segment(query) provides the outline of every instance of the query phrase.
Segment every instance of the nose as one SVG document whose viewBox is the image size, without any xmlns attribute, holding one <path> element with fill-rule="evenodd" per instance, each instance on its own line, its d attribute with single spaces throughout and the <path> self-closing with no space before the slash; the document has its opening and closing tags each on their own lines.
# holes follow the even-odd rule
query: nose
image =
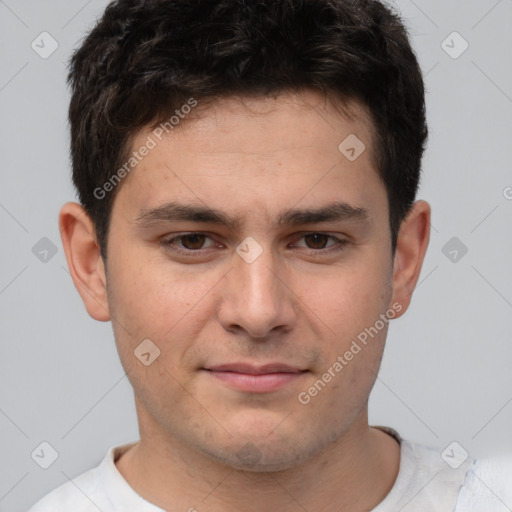
<svg viewBox="0 0 512 512">
<path fill-rule="evenodd" d="M 224 288 L 219 308 L 219 320 L 225 329 L 234 333 L 244 333 L 252 338 L 263 340 L 275 335 L 278 331 L 283 333 L 292 329 L 296 321 L 296 297 L 286 282 L 287 278 L 284 265 L 279 260 L 278 256 L 273 254 L 270 248 L 263 248 L 261 254 L 253 261 L 245 259 L 238 254 L 234 254 L 233 267 L 226 277 L 227 281 Z"/>
</svg>

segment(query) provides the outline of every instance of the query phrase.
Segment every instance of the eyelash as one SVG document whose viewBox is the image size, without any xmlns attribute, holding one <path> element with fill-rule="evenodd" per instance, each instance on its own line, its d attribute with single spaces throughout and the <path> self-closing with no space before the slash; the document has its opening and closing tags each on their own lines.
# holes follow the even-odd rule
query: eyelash
<svg viewBox="0 0 512 512">
<path fill-rule="evenodd" d="M 190 232 L 188 233 L 184 233 L 161 241 L 161 245 L 167 250 L 171 250 L 183 255 L 192 256 L 202 256 L 207 249 L 198 249 L 196 250 L 179 248 L 176 242 L 187 236 L 194 235 L 203 235 L 208 238 L 213 239 L 208 234 L 201 232 Z M 306 232 L 297 240 L 300 240 L 309 235 L 323 235 L 337 242 L 335 244 L 326 248 L 317 249 L 305 248 L 309 253 L 317 255 L 322 254 L 326 254 L 338 252 L 344 250 L 345 246 L 349 244 L 348 240 L 339 238 L 324 232 Z"/>
</svg>

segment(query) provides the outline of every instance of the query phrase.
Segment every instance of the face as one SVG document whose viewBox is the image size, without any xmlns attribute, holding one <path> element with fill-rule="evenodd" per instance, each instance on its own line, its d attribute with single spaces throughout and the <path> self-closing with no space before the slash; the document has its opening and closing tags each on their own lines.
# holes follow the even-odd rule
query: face
<svg viewBox="0 0 512 512">
<path fill-rule="evenodd" d="M 354 120 L 349 121 L 315 92 L 283 96 L 273 99 L 221 100 L 157 142 L 121 185 L 113 206 L 108 246 L 107 277 L 108 306 L 120 357 L 135 392 L 140 423 L 154 434 L 231 465 L 253 470 L 284 469 L 310 458 L 366 422 L 366 403 L 378 371 L 389 319 L 398 314 L 402 306 L 393 305 L 393 266 L 386 190 L 374 166 L 371 123 L 363 107 L 351 103 Z M 350 147 L 338 147 L 352 133 L 366 148 L 355 160 Z M 152 129 L 142 130 L 133 142 L 133 150 L 144 145 Z"/>
</svg>

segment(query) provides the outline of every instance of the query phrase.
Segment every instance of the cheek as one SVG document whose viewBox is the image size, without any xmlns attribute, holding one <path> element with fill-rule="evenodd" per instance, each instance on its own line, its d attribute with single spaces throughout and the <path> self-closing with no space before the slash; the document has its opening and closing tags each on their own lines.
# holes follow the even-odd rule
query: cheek
<svg viewBox="0 0 512 512">
<path fill-rule="evenodd" d="M 194 310 L 214 285 L 216 276 L 210 272 L 191 271 L 165 260 L 165 256 L 158 253 L 149 260 L 146 253 L 142 251 L 135 251 L 130 255 L 125 255 L 122 259 L 114 263 L 112 285 L 112 299 L 121 311 L 118 310 L 132 326 L 134 330 L 148 329 L 156 335 L 162 335 L 165 331 L 170 329 L 189 313 Z"/>
<path fill-rule="evenodd" d="M 115 338 L 120 360 L 137 395 L 154 416 L 165 422 L 165 416 L 162 411 L 184 407 L 183 402 L 190 403 L 186 408 L 194 407 L 180 384 L 186 385 L 187 371 L 181 364 L 183 357 L 204 325 L 204 321 L 208 318 L 212 303 L 208 293 L 214 285 L 205 273 L 194 276 L 177 271 L 174 266 L 153 262 L 140 263 L 135 257 L 125 257 L 121 260 L 112 261 L 112 270 L 108 285 Z M 138 348 L 147 338 L 157 347 L 157 351 L 150 345 L 151 359 L 157 353 L 157 357 L 146 366 L 136 355 L 142 353 Z"/>
<path fill-rule="evenodd" d="M 374 324 L 380 314 L 386 311 L 392 296 L 392 284 L 391 257 L 385 260 L 377 254 L 370 254 L 341 263 L 330 272 L 313 276 L 309 279 L 303 280 L 301 276 L 297 277 L 297 284 L 302 281 L 301 285 L 303 301 L 330 330 L 331 334 L 350 335 L 354 336 L 361 330 Z"/>
<path fill-rule="evenodd" d="M 112 315 L 118 322 L 112 322 L 115 328 L 118 351 L 125 367 L 141 370 L 138 361 L 134 360 L 133 353 L 142 340 L 149 339 L 161 350 L 157 361 L 174 374 L 183 363 L 183 357 L 199 337 L 206 324 L 215 318 L 215 301 L 217 286 L 221 286 L 224 272 L 214 270 L 209 272 L 180 268 L 159 258 L 149 262 L 146 256 L 144 265 L 133 258 L 125 258 L 114 265 L 109 290 L 109 299 Z"/>
</svg>

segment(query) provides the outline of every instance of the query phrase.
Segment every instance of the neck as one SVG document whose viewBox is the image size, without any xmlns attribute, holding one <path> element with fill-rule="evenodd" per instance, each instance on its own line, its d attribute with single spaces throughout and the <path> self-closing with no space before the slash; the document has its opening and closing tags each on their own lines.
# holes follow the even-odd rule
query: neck
<svg viewBox="0 0 512 512">
<path fill-rule="evenodd" d="M 305 463 L 287 470 L 270 472 L 241 471 L 223 464 L 161 433 L 149 424 L 140 424 L 141 440 L 127 451 L 116 463 L 117 468 L 132 488 L 148 501 L 169 512 L 188 510 L 219 512 L 278 510 L 286 512 L 301 510 L 311 510 L 357 512 L 372 509 L 380 503 L 392 488 L 398 474 L 400 453 L 399 445 L 394 439 L 384 432 L 368 427 L 367 414 L 365 410 L 349 431 L 334 442 L 325 450 Z"/>
</svg>

